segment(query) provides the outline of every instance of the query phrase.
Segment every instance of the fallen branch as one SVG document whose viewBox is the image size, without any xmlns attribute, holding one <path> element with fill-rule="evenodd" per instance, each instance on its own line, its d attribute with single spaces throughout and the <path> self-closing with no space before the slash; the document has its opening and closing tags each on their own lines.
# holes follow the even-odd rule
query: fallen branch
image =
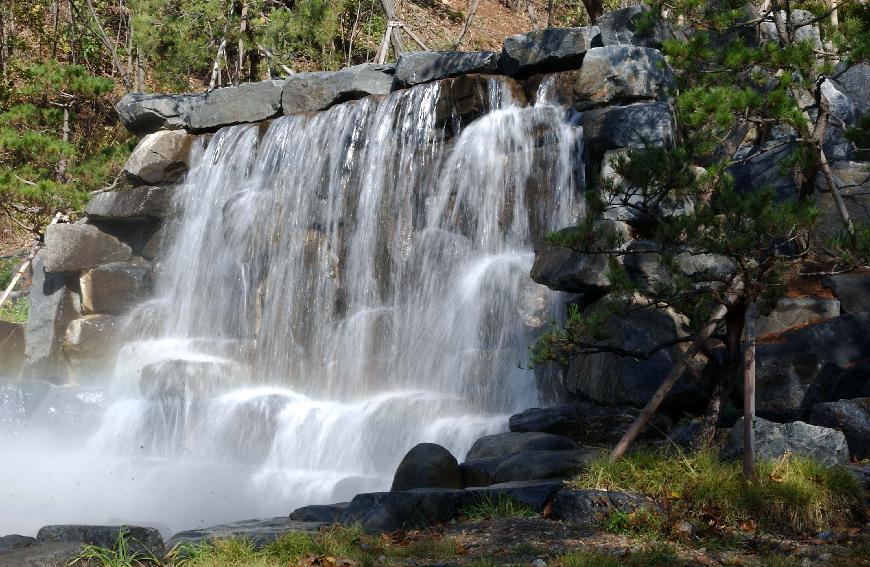
<svg viewBox="0 0 870 567">
<path fill-rule="evenodd" d="M 10 295 L 20 279 L 25 275 L 39 249 L 39 239 L 35 240 L 30 253 L 24 263 L 20 266 L 15 275 L 0 298 L 0 308 L 2 306 Z M 49 226 L 57 223 L 62 218 L 62 214 L 59 211 L 54 217 Z"/>
</svg>

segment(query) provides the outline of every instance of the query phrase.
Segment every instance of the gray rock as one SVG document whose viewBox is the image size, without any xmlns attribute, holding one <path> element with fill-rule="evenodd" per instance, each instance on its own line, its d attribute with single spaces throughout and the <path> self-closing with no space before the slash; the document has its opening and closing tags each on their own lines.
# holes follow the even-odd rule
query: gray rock
<svg viewBox="0 0 870 567">
<path fill-rule="evenodd" d="M 0 376 L 11 378 L 17 377 L 21 370 L 25 359 L 25 325 L 0 320 L 0 360 L 4 361 L 0 367 Z"/>
<path fill-rule="evenodd" d="M 595 46 L 599 31 L 596 26 L 575 28 L 549 28 L 511 36 L 504 40 L 500 63 L 502 70 L 507 74 L 513 76 L 527 76 L 532 74 L 564 69 L 579 68 L 587 51 Z"/>
<path fill-rule="evenodd" d="M 46 543 L 14 548 L 4 553 L 0 553 L 0 563 L 5 567 L 61 567 L 69 565 L 81 552 L 83 545 L 80 541 L 71 543 Z"/>
<path fill-rule="evenodd" d="M 394 67 L 389 65 L 363 64 L 332 72 L 318 72 L 298 73 L 291 76 L 284 82 L 281 97 L 283 114 L 291 114 L 324 110 L 336 104 L 370 95 L 379 95 L 388 94 L 392 87 Z"/>
<path fill-rule="evenodd" d="M 28 418 L 28 427 L 48 431 L 63 431 L 68 437 L 73 435 L 83 440 L 99 426 L 105 411 L 112 399 L 103 390 L 81 386 L 64 385 L 66 386 L 52 386 L 46 390 L 45 394 Z"/>
<path fill-rule="evenodd" d="M 859 162 L 844 160 L 830 162 L 831 173 L 840 192 L 847 209 L 854 222 L 859 222 L 867 224 L 870 220 L 870 162 Z M 835 202 L 822 172 L 819 172 L 816 182 L 816 204 L 820 209 L 820 216 L 813 234 L 815 246 L 825 250 L 830 238 L 842 234 L 844 230 L 842 219 L 836 207 Z"/>
<path fill-rule="evenodd" d="M 862 62 L 852 66 L 834 77 L 834 82 L 839 90 L 848 96 L 855 107 L 858 114 L 865 114 L 870 111 L 870 63 L 866 63 Z"/>
<path fill-rule="evenodd" d="M 665 40 L 674 37 L 672 30 L 668 27 L 667 23 L 660 18 L 656 18 L 653 26 L 649 29 L 639 29 L 639 22 L 649 14 L 649 7 L 643 4 L 637 5 L 603 14 L 597 21 L 601 36 L 601 42 L 603 46 L 618 45 L 634 45 L 659 49 L 661 48 Z"/>
<path fill-rule="evenodd" d="M 671 146 L 676 138 L 676 125 L 672 107 L 666 102 L 653 102 L 649 103 L 638 103 L 625 106 L 609 107 L 591 110 L 583 113 L 580 120 L 584 135 L 584 144 L 594 156 L 602 157 L 607 150 L 623 148 L 643 149 L 648 146 Z"/>
<path fill-rule="evenodd" d="M 201 102 L 190 104 L 186 119 L 185 127 L 192 131 L 212 131 L 228 125 L 258 122 L 281 115 L 281 97 L 283 81 L 269 80 L 252 83 L 245 83 L 235 87 L 218 88 L 201 96 Z"/>
<path fill-rule="evenodd" d="M 853 272 L 839 275 L 825 277 L 822 281 L 823 285 L 831 289 L 839 302 L 843 312 L 848 313 L 870 312 L 870 272 Z"/>
<path fill-rule="evenodd" d="M 457 460 L 447 449 L 439 445 L 431 443 L 420 443 L 411 449 L 405 456 L 397 468 L 390 491 L 404 491 L 419 488 L 451 488 L 458 489 L 463 487 L 462 480 Z"/>
<path fill-rule="evenodd" d="M 182 131 L 159 131 L 146 136 L 140 141 L 127 160 L 124 166 L 125 175 L 132 184 L 139 185 L 157 185 L 174 181 L 184 173 L 188 167 L 193 136 Z"/>
<path fill-rule="evenodd" d="M 784 175 L 781 167 L 783 161 L 790 159 L 795 149 L 794 144 L 782 139 L 776 139 L 762 146 L 744 146 L 736 152 L 733 159 L 734 164 L 728 169 L 734 179 L 734 187 L 739 191 L 745 192 L 756 191 L 768 187 L 774 189 L 778 198 L 783 201 L 797 198 L 797 188 L 793 178 L 789 175 Z"/>
<path fill-rule="evenodd" d="M 655 49 L 627 45 L 610 45 L 588 49 L 574 86 L 574 92 L 576 99 L 575 108 L 579 110 L 603 104 L 632 102 L 643 99 L 665 99 L 669 89 L 675 86 L 672 72 L 661 52 Z"/>
<path fill-rule="evenodd" d="M 514 432 L 543 432 L 564 436 L 580 443 L 601 446 L 611 445 L 620 439 L 632 424 L 638 412 L 632 407 L 608 407 L 586 402 L 578 402 L 573 404 L 547 408 L 531 408 L 510 417 L 509 422 L 510 430 Z M 668 428 L 667 418 L 662 415 L 655 415 L 651 423 L 655 429 L 662 430 Z"/>
<path fill-rule="evenodd" d="M 127 542 L 131 551 L 135 551 L 152 554 L 158 558 L 162 558 L 166 552 L 163 540 L 158 530 L 154 528 L 124 525 L 119 526 L 75 525 L 51 525 L 40 528 L 36 538 L 39 543 L 73 543 L 80 542 L 105 548 L 114 549 L 122 529 L 126 532 Z"/>
<path fill-rule="evenodd" d="M 770 314 L 759 318 L 757 324 L 757 335 L 762 337 L 766 335 L 777 334 L 798 326 L 821 322 L 832 319 L 840 315 L 840 304 L 838 300 L 818 297 L 802 298 L 785 297 L 780 300 Z"/>
<path fill-rule="evenodd" d="M 464 507 L 484 499 L 494 500 L 496 501 L 500 498 L 508 498 L 530 507 L 534 511 L 540 513 L 552 499 L 558 490 L 562 488 L 563 484 L 562 480 L 538 480 L 534 481 L 517 481 L 500 483 L 485 487 L 470 487 L 462 491 L 460 496 L 462 505 Z"/>
<path fill-rule="evenodd" d="M 146 275 L 150 267 L 146 265 L 124 262 L 115 262 L 101 265 L 84 273 L 80 279 L 81 298 L 83 311 L 89 314 L 99 313 L 104 314 L 118 314 L 126 311 L 143 298 L 146 292 Z"/>
<path fill-rule="evenodd" d="M 805 418 L 816 403 L 870 396 L 870 343 L 864 338 L 870 335 L 870 314 L 860 313 L 840 316 L 829 321 L 785 333 L 775 342 L 763 342 L 757 346 L 756 394 L 758 415 L 765 418 L 786 421 Z"/>
<path fill-rule="evenodd" d="M 327 524 L 336 523 L 341 515 L 349 506 L 349 502 L 326 505 L 311 505 L 296 509 L 289 516 L 290 520 L 301 522 L 315 522 Z"/>
<path fill-rule="evenodd" d="M 154 187 L 144 186 L 126 190 L 102 193 L 95 196 L 89 201 L 84 210 L 90 220 L 123 221 L 132 221 L 164 218 L 169 212 L 171 204 L 173 189 L 169 187 Z"/>
<path fill-rule="evenodd" d="M 494 457 L 487 457 L 467 460 L 459 465 L 459 466 L 464 487 L 489 486 L 495 483 L 495 473 L 499 465 L 510 456 L 508 455 L 502 455 Z"/>
<path fill-rule="evenodd" d="M 112 359 L 119 341 L 120 324 L 116 317 L 109 315 L 88 315 L 70 322 L 63 341 L 63 352 L 77 370 L 82 370 L 86 367 L 93 367 L 102 363 L 109 363 Z M 80 377 L 83 372 L 76 372 Z"/>
<path fill-rule="evenodd" d="M 395 84 L 402 87 L 414 85 L 464 74 L 476 73 L 499 74 L 499 64 L 499 55 L 494 52 L 486 51 L 468 52 L 446 51 L 420 51 L 403 53 L 398 60 L 395 72 Z"/>
<path fill-rule="evenodd" d="M 501 483 L 515 481 L 527 481 L 549 479 L 568 479 L 582 471 L 592 461 L 600 455 L 599 449 L 582 448 L 574 450 L 536 451 L 524 451 L 511 456 L 499 464 L 495 472 L 494 479 L 495 483 Z"/>
<path fill-rule="evenodd" d="M 30 380 L 0 383 L 0 431 L 7 433 L 15 433 L 26 423 L 37 410 L 50 386 L 48 382 L 37 380 Z"/>
<path fill-rule="evenodd" d="M 143 135 L 163 129 L 171 130 L 188 128 L 188 117 L 193 109 L 201 105 L 204 99 L 203 95 L 185 94 L 172 95 L 157 94 L 131 93 L 126 95 L 117 103 L 115 107 L 122 122 L 129 131 L 137 135 Z"/>
<path fill-rule="evenodd" d="M 855 463 L 846 465 L 847 470 L 853 473 L 854 475 L 863 486 L 866 492 L 870 493 L 870 464 Z"/>
<path fill-rule="evenodd" d="M 179 545 L 197 545 L 212 541 L 223 539 L 246 539 L 252 542 L 256 548 L 261 548 L 269 543 L 290 532 L 304 532 L 308 533 L 317 532 L 324 524 L 320 522 L 309 522 L 295 521 L 285 517 L 277 517 L 270 519 L 256 519 L 240 521 L 211 527 L 179 532 L 173 535 L 166 543 L 166 548 L 171 550 Z"/>
<path fill-rule="evenodd" d="M 809 423 L 816 425 L 837 429 L 844 433 L 852 456 L 858 460 L 870 458 L 870 397 L 849 400 L 845 399 L 834 402 L 825 402 L 817 404 L 813 407 L 809 417 Z"/>
<path fill-rule="evenodd" d="M 804 422 L 777 423 L 756 417 L 754 424 L 756 453 L 757 458 L 772 460 L 778 459 L 787 453 L 811 457 L 828 466 L 849 463 L 849 451 L 846 439 L 842 432 L 833 429 L 811 425 Z M 720 456 L 726 459 L 740 459 L 743 451 L 743 418 L 741 417 L 730 431 Z"/>
<path fill-rule="evenodd" d="M 496 457 L 504 455 L 509 455 L 530 450 L 570 450 L 580 448 L 577 444 L 569 439 L 556 435 L 545 433 L 517 433 L 509 432 L 486 436 L 477 440 L 467 454 L 466 460 L 478 459 L 488 457 Z"/>
<path fill-rule="evenodd" d="M 47 380 L 57 383 L 66 382 L 66 373 L 63 367 L 62 342 L 69 322 L 80 315 L 80 307 L 79 296 L 68 287 L 64 274 L 46 273 L 44 261 L 47 251 L 43 250 L 37 254 L 32 264 L 33 274 L 29 305 L 28 320 L 25 330 L 25 365 L 23 373 L 26 378 Z"/>
<path fill-rule="evenodd" d="M 798 9 L 792 9 L 791 14 L 790 21 L 793 27 L 793 41 L 797 42 L 804 41 L 809 41 L 815 49 L 822 50 L 822 46 L 819 27 L 815 22 L 816 18 L 814 14 L 806 10 Z M 779 43 L 780 39 L 777 29 L 777 24 L 772 21 L 764 21 L 761 25 L 761 35 L 767 41 Z M 786 11 L 780 10 L 773 15 L 780 23 L 784 25 L 786 21 Z"/>
<path fill-rule="evenodd" d="M 0 537 L 0 555 L 13 549 L 30 546 L 36 543 L 36 539 L 31 537 L 13 534 Z"/>
<path fill-rule="evenodd" d="M 553 518 L 578 524 L 590 526 L 599 524 L 607 519 L 612 513 L 617 511 L 629 513 L 640 510 L 657 511 L 657 507 L 652 501 L 641 495 L 632 493 L 595 490 L 561 489 L 555 496 L 553 503 Z"/>
<path fill-rule="evenodd" d="M 95 267 L 101 264 L 112 262 L 122 262 L 131 258 L 132 252 L 130 247 L 117 239 L 103 232 L 95 226 L 86 224 L 56 224 L 48 227 L 45 233 L 44 266 L 45 272 L 55 272 L 78 271 Z"/>
</svg>

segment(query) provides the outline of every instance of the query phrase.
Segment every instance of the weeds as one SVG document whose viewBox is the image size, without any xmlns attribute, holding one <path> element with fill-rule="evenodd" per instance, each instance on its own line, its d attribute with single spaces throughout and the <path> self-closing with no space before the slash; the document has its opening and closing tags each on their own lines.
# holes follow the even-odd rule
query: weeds
<svg viewBox="0 0 870 567">
<path fill-rule="evenodd" d="M 111 549 L 93 545 L 85 545 L 81 553 L 70 561 L 68 565 L 107 567 L 140 567 L 148 565 L 160 565 L 161 561 L 150 552 L 139 550 L 135 550 L 131 547 L 131 543 L 137 544 L 142 547 L 140 542 L 134 538 L 128 539 L 128 530 L 120 529 L 115 545 Z"/>
<path fill-rule="evenodd" d="M 483 497 L 471 504 L 463 508 L 462 514 L 471 520 L 476 521 L 492 518 L 500 518 L 517 517 L 524 518 L 533 517 L 537 515 L 535 511 L 529 506 L 518 501 L 506 495 L 501 495 L 497 498 L 488 495 Z"/>
<path fill-rule="evenodd" d="M 616 555 L 600 551 L 581 550 L 569 552 L 558 557 L 552 564 L 558 567 L 664 567 L 675 566 L 683 564 L 672 547 L 662 544 L 655 544 L 646 549 L 631 553 Z"/>
<path fill-rule="evenodd" d="M 14 323 L 23 323 L 27 321 L 29 310 L 29 301 L 25 296 L 15 301 L 8 301 L 1 306 L 0 307 L 0 320 L 2 320 Z M 2 288 L 0 288 L 0 293 L 2 293 Z"/>
<path fill-rule="evenodd" d="M 637 536 L 649 540 L 655 540 L 660 538 L 666 529 L 667 521 L 663 516 L 651 511 L 643 509 L 631 512 L 615 510 L 608 516 L 603 525 L 605 531 L 616 534 Z"/>
</svg>

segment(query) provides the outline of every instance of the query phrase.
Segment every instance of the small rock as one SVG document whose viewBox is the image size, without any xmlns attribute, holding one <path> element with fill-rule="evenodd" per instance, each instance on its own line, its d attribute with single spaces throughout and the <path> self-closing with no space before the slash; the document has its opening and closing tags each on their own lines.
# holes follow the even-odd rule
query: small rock
<svg viewBox="0 0 870 567">
<path fill-rule="evenodd" d="M 546 561 L 540 558 L 536 558 L 532 563 L 532 567 L 546 567 L 547 565 Z"/>
</svg>

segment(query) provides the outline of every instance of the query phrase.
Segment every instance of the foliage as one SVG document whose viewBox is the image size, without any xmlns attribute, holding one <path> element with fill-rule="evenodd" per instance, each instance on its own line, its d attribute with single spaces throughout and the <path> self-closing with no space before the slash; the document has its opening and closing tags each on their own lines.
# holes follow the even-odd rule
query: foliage
<svg viewBox="0 0 870 567">
<path fill-rule="evenodd" d="M 7 300 L 7 302 L 0 306 L 0 320 L 2 320 L 14 323 L 23 323 L 27 321 L 29 309 L 29 301 L 25 296 L 14 301 Z"/>
<path fill-rule="evenodd" d="M 514 517 L 525 518 L 532 517 L 537 515 L 531 507 L 505 495 L 500 495 L 496 498 L 488 495 L 479 499 L 463 508 L 460 514 L 472 520 L 482 520 L 490 518 L 509 518 Z"/>
<path fill-rule="evenodd" d="M 633 511 L 614 510 L 604 521 L 603 528 L 610 533 L 638 536 L 643 539 L 656 540 L 662 535 L 666 527 L 666 522 L 663 516 L 650 510 L 641 509 Z"/>
<path fill-rule="evenodd" d="M 67 564 L 71 566 L 78 565 L 85 565 L 101 567 L 143 567 L 147 565 L 160 565 L 160 561 L 150 552 L 137 551 L 130 545 L 139 543 L 135 538 L 129 539 L 129 530 L 121 529 L 114 547 L 110 549 L 88 544 L 84 546 L 81 553 Z"/>
<path fill-rule="evenodd" d="M 639 492 L 665 503 L 672 517 L 708 526 L 715 530 L 721 528 L 766 530 L 795 533 L 832 528 L 861 517 L 863 507 L 863 488 L 853 474 L 841 467 L 828 468 L 809 458 L 787 455 L 775 461 L 761 461 L 757 467 L 758 482 L 747 483 L 742 476 L 740 463 L 720 461 L 714 451 L 705 450 L 690 454 L 673 454 L 642 452 L 634 453 L 615 462 L 605 459 L 597 460 L 572 482 L 575 487 Z"/>
<path fill-rule="evenodd" d="M 672 547 L 664 544 L 655 544 L 635 552 L 626 552 L 619 556 L 600 551 L 579 550 L 570 552 L 557 557 L 553 564 L 558 567 L 657 567 L 676 566 L 685 564 L 679 558 Z"/>
</svg>

